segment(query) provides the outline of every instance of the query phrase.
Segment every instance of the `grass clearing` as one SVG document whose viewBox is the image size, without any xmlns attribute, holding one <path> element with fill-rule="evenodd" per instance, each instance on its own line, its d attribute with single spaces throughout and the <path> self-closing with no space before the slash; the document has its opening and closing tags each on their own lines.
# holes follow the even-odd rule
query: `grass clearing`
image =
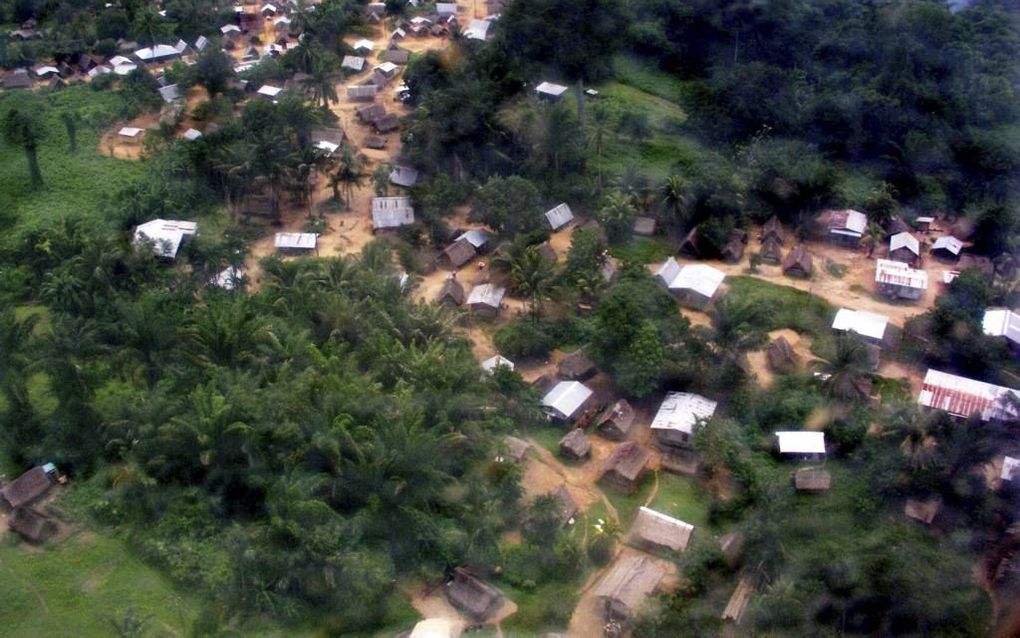
<svg viewBox="0 0 1020 638">
<path fill-rule="evenodd" d="M 786 328 L 817 337 L 828 335 L 835 308 L 825 300 L 810 293 L 793 288 L 775 284 L 751 277 L 737 276 L 727 278 L 728 294 L 743 299 L 750 299 L 755 306 L 763 309 L 762 317 L 765 324 L 764 328 L 769 331 Z"/>
<path fill-rule="evenodd" d="M 659 486 L 655 497 L 649 505 L 650 508 L 673 517 L 677 518 L 698 528 L 705 528 L 708 524 L 708 498 L 694 480 L 664 472 L 658 474 Z"/>
<path fill-rule="evenodd" d="M 657 69 L 654 65 L 636 56 L 630 55 L 617 55 L 613 60 L 614 77 L 619 82 L 679 105 L 683 103 L 688 92 L 686 83 L 674 75 Z"/>
<path fill-rule="evenodd" d="M 663 237 L 634 237 L 630 242 L 624 245 L 610 247 L 610 254 L 614 257 L 628 263 L 645 264 L 663 262 L 674 253 L 674 249 L 670 241 Z"/>
</svg>

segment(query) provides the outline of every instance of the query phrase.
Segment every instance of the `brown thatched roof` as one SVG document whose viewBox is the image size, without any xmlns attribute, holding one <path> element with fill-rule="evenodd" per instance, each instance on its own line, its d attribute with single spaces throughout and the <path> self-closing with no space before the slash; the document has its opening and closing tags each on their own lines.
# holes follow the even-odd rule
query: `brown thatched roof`
<svg viewBox="0 0 1020 638">
<path fill-rule="evenodd" d="M 462 305 L 466 299 L 466 294 L 463 285 L 452 276 L 445 281 L 436 298 L 437 303 L 443 303 L 457 305 Z"/>
<path fill-rule="evenodd" d="M 828 490 L 831 485 L 831 476 L 829 472 L 824 470 L 804 468 L 799 470 L 795 474 L 794 481 L 795 487 L 798 491 L 819 492 Z"/>
<path fill-rule="evenodd" d="M 640 478 L 650 458 L 649 453 L 636 442 L 626 442 L 616 447 L 604 463 L 602 469 L 602 476 L 612 473 L 627 481 L 635 481 Z"/>
<path fill-rule="evenodd" d="M 559 448 L 562 455 L 576 459 L 581 459 L 587 457 L 591 454 L 592 444 L 581 428 L 572 428 L 559 442 Z"/>
<path fill-rule="evenodd" d="M 745 542 L 743 534 L 739 532 L 731 532 L 719 538 L 720 550 L 727 565 L 732 568 L 740 563 L 742 559 L 744 546 Z"/>
<path fill-rule="evenodd" d="M 809 276 L 813 270 L 813 259 L 809 251 L 803 245 L 798 245 L 793 247 L 784 260 L 782 264 L 783 272 L 788 275 Z"/>
<path fill-rule="evenodd" d="M 549 494 L 556 500 L 560 508 L 561 520 L 561 524 L 566 525 L 570 520 L 576 516 L 579 510 L 579 506 L 565 485 L 561 485 Z"/>
<path fill-rule="evenodd" d="M 907 517 L 918 521 L 927 525 L 931 524 L 937 515 L 941 507 L 941 499 L 937 498 L 933 498 L 925 501 L 914 499 L 908 499 L 905 504 L 904 513 Z"/>
<path fill-rule="evenodd" d="M 768 236 L 762 240 L 762 244 L 759 254 L 762 260 L 774 263 L 779 263 L 782 259 L 781 246 L 781 242 L 773 236 Z"/>
<path fill-rule="evenodd" d="M 770 343 L 766 352 L 769 368 L 777 373 L 789 373 L 794 371 L 797 367 L 799 358 L 788 341 L 782 336 L 780 336 Z"/>
<path fill-rule="evenodd" d="M 8 527 L 27 541 L 33 543 L 38 543 L 44 541 L 56 531 L 56 524 L 34 509 L 27 507 L 19 507 L 14 509 L 8 517 Z"/>
<path fill-rule="evenodd" d="M 516 462 L 521 462 L 530 448 L 531 448 L 531 444 L 524 440 L 513 436 L 505 436 L 504 443 L 510 457 Z"/>
<path fill-rule="evenodd" d="M 487 618 L 502 605 L 503 595 L 499 590 L 477 578 L 464 569 L 460 567 L 454 569 L 453 579 L 444 586 L 444 593 L 452 605 L 477 621 L 482 621 Z"/>
<path fill-rule="evenodd" d="M 12 509 L 27 505 L 41 497 L 52 487 L 53 483 L 50 476 L 42 466 L 36 466 L 25 472 L 15 480 L 3 487 L 0 493 Z"/>
<path fill-rule="evenodd" d="M 685 255 L 692 258 L 701 258 L 701 253 L 699 235 L 697 227 L 690 230 L 681 243 L 679 249 L 680 252 Z"/>
<path fill-rule="evenodd" d="M 463 238 L 454 242 L 444 250 L 444 254 L 453 266 L 458 268 L 468 262 L 476 256 L 476 249 L 467 239 Z"/>
<path fill-rule="evenodd" d="M 408 50 L 396 48 L 390 48 L 383 52 L 379 58 L 385 62 L 389 62 L 400 65 L 406 65 L 409 59 L 410 53 Z"/>
<path fill-rule="evenodd" d="M 894 217 L 886 226 L 885 231 L 887 235 L 894 235 L 903 232 L 909 232 L 913 230 L 904 220 L 898 217 Z"/>
<path fill-rule="evenodd" d="M 531 384 L 539 394 L 543 396 L 554 388 L 558 382 L 558 381 L 550 375 L 544 374 L 534 380 Z"/>
<path fill-rule="evenodd" d="M 645 507 L 640 507 L 630 532 L 629 539 L 632 544 L 677 552 L 683 552 L 689 543 L 694 531 L 694 526 L 664 514 Z"/>
<path fill-rule="evenodd" d="M 363 140 L 363 144 L 366 148 L 377 149 L 377 150 L 386 148 L 386 139 L 377 135 L 366 135 Z"/>
<path fill-rule="evenodd" d="M 754 589 L 753 582 L 751 576 L 745 575 L 740 580 L 729 600 L 721 616 L 722 620 L 729 620 L 736 624 L 740 623 Z"/>
<path fill-rule="evenodd" d="M 774 215 L 763 225 L 760 237 L 763 242 L 767 239 L 771 238 L 781 244 L 783 243 L 783 239 L 782 226 L 777 216 Z"/>
<path fill-rule="evenodd" d="M 394 113 L 386 113 L 374 121 L 373 124 L 374 129 L 379 133 L 386 133 L 395 130 L 399 127 L 399 117 Z"/>
<path fill-rule="evenodd" d="M 648 556 L 628 555 L 619 558 L 606 573 L 596 587 L 595 594 L 598 598 L 609 602 L 617 613 L 629 618 L 647 597 L 654 593 L 665 574 L 664 570 Z"/>
<path fill-rule="evenodd" d="M 732 237 L 723 248 L 721 252 L 721 256 L 725 261 L 736 262 L 742 258 L 745 246 L 739 237 Z"/>
<path fill-rule="evenodd" d="M 620 399 L 602 413 L 597 422 L 597 431 L 608 438 L 615 439 L 620 439 L 625 438 L 632 426 L 635 418 L 635 414 L 633 409 L 629 403 L 624 399 Z"/>
<path fill-rule="evenodd" d="M 356 107 L 356 115 L 361 122 L 366 123 L 372 123 L 387 114 L 384 105 L 372 103 Z"/>
<path fill-rule="evenodd" d="M 583 350 L 577 350 L 567 355 L 560 363 L 558 367 L 558 375 L 563 378 L 571 380 L 584 380 L 594 375 L 596 371 L 595 363 L 591 359 Z"/>
</svg>

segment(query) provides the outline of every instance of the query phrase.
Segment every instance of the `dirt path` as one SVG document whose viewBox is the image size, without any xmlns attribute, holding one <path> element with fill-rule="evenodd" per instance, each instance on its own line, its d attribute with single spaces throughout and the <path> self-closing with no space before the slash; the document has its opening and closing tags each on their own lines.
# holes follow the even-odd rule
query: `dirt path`
<svg viewBox="0 0 1020 638">
<path fill-rule="evenodd" d="M 536 453 L 526 468 L 522 482 L 526 495 L 530 499 L 547 494 L 562 484 L 566 484 L 571 494 L 583 511 L 596 501 L 602 502 L 611 518 L 619 524 L 620 519 L 616 509 L 597 485 L 597 480 L 602 459 L 596 457 L 598 449 L 593 438 L 593 457 L 580 466 L 565 465 L 530 435 L 527 439 Z"/>
</svg>

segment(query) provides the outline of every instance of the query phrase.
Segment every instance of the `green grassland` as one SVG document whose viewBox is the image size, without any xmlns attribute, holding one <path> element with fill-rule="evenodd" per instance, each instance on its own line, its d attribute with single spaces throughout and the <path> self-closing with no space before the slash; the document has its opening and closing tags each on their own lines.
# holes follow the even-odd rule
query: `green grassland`
<svg viewBox="0 0 1020 638">
<path fill-rule="evenodd" d="M 727 278 L 728 294 L 742 300 L 748 300 L 756 306 L 764 310 L 762 316 L 766 324 L 764 328 L 769 331 L 786 328 L 819 337 L 827 335 L 836 309 L 824 299 L 794 288 L 775 284 L 751 277 L 737 276 Z"/>
</svg>

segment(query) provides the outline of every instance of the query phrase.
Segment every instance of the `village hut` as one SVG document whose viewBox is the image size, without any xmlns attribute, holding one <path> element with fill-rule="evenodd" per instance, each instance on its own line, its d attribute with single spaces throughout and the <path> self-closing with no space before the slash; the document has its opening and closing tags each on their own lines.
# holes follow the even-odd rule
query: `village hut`
<svg viewBox="0 0 1020 638">
<path fill-rule="evenodd" d="M 798 245 L 793 247 L 784 259 L 782 263 L 783 273 L 788 276 L 805 278 L 810 277 L 813 271 L 813 259 L 810 252 L 802 245 Z"/>
<path fill-rule="evenodd" d="M 751 595 L 754 591 L 754 587 L 752 577 L 748 575 L 744 575 L 740 579 L 736 588 L 727 603 L 721 616 L 721 620 L 731 622 L 736 625 L 740 624 L 746 611 Z"/>
<path fill-rule="evenodd" d="M 629 403 L 624 399 L 620 399 L 601 414 L 596 425 L 596 432 L 607 439 L 621 441 L 627 438 L 635 419 L 635 412 Z"/>
<path fill-rule="evenodd" d="M 479 579 L 460 566 L 454 569 L 453 578 L 444 586 L 444 592 L 447 598 L 452 605 L 476 621 L 484 621 L 503 604 L 503 595 L 499 590 Z"/>
<path fill-rule="evenodd" d="M 565 484 L 562 484 L 548 495 L 555 500 L 559 507 L 561 524 L 565 526 L 569 524 L 575 518 L 579 511 L 579 506 L 569 491 Z"/>
<path fill-rule="evenodd" d="M 600 480 L 610 484 L 627 493 L 632 493 L 636 491 L 644 474 L 650 458 L 648 451 L 635 442 L 625 442 L 615 448 L 602 467 Z"/>
<path fill-rule="evenodd" d="M 582 460 L 590 457 L 592 448 L 591 442 L 582 428 L 572 428 L 559 442 L 559 450 L 561 455 L 566 458 L 574 460 Z"/>
<path fill-rule="evenodd" d="M 448 277 L 444 282 L 437 296 L 436 300 L 438 304 L 458 306 L 463 305 L 466 299 L 466 294 L 463 285 L 453 277 Z"/>
<path fill-rule="evenodd" d="M 16 509 L 30 504 L 45 496 L 55 482 L 56 468 L 51 463 L 40 466 L 35 466 L 22 474 L 0 490 L 4 507 L 11 509 Z"/>
<path fill-rule="evenodd" d="M 459 268 L 473 259 L 477 253 L 475 248 L 466 238 L 461 238 L 451 244 L 444 250 L 442 255 L 443 261 L 447 263 L 454 268 Z"/>
<path fill-rule="evenodd" d="M 633 228 L 633 234 L 640 236 L 651 236 L 655 234 L 656 228 L 656 221 L 654 218 L 642 216 L 639 216 L 634 219 Z"/>
<path fill-rule="evenodd" d="M 855 210 L 839 210 L 827 211 L 828 217 L 827 227 L 829 240 L 835 243 L 850 247 L 857 247 L 867 228 L 868 221 L 865 214 Z"/>
<path fill-rule="evenodd" d="M 829 472 L 824 470 L 819 469 L 803 468 L 794 473 L 794 484 L 797 491 L 814 493 L 826 491 L 831 487 L 831 476 Z"/>
<path fill-rule="evenodd" d="M 742 259 L 745 247 L 744 243 L 738 236 L 732 236 L 721 251 L 721 255 L 722 259 L 728 262 L 733 263 L 739 262 Z"/>
<path fill-rule="evenodd" d="M 30 543 L 37 544 L 43 542 L 54 535 L 58 529 L 56 523 L 33 508 L 27 507 L 18 507 L 12 511 L 7 520 L 8 528 Z"/>
<path fill-rule="evenodd" d="M 595 364 L 589 356 L 582 350 L 576 350 L 565 357 L 560 363 L 558 367 L 558 375 L 562 378 L 566 379 L 583 381 L 593 376 L 597 370 Z"/>
<path fill-rule="evenodd" d="M 397 114 L 393 113 L 386 113 L 373 122 L 372 125 L 377 134 L 383 134 L 391 132 L 399 128 L 399 118 Z"/>
<path fill-rule="evenodd" d="M 467 302 L 473 313 L 478 316 L 491 318 L 497 316 L 501 307 L 503 298 L 506 292 L 505 288 L 500 287 L 490 283 L 478 285 L 473 288 L 468 298 Z"/>
<path fill-rule="evenodd" d="M 531 386 L 541 395 L 544 397 L 550 393 L 559 383 L 551 374 L 543 374 L 531 382 Z"/>
<path fill-rule="evenodd" d="M 893 217 L 886 226 L 885 229 L 886 235 L 890 237 L 904 233 L 909 233 L 912 229 L 901 217 Z"/>
<path fill-rule="evenodd" d="M 570 421 L 582 416 L 591 405 L 595 397 L 594 392 L 582 383 L 577 381 L 560 381 L 554 383 L 542 398 L 541 403 L 550 419 L 558 421 Z"/>
<path fill-rule="evenodd" d="M 777 373 L 784 374 L 792 373 L 797 369 L 799 358 L 786 338 L 782 336 L 780 336 L 770 343 L 766 351 L 766 355 L 769 367 L 773 371 Z"/>
<path fill-rule="evenodd" d="M 686 549 L 694 532 L 694 526 L 657 511 L 641 506 L 629 534 L 628 542 L 632 545 L 647 550 L 680 553 Z"/>
<path fill-rule="evenodd" d="M 712 300 L 722 284 L 726 275 L 721 271 L 706 264 L 689 264 L 681 266 L 674 258 L 670 256 L 656 272 L 656 276 L 682 304 L 697 309 L 704 309 Z"/>
<path fill-rule="evenodd" d="M 601 579 L 594 592 L 601 614 L 606 621 L 627 622 L 635 615 L 644 601 L 655 592 L 659 584 L 666 574 L 662 567 L 646 556 L 636 555 L 626 555 L 619 558 Z"/>
<path fill-rule="evenodd" d="M 931 525 L 941 509 L 941 499 L 937 498 L 927 499 L 929 500 L 907 499 L 904 508 L 904 513 L 907 517 L 926 525 Z"/>
<path fill-rule="evenodd" d="M 513 436 L 506 436 L 504 439 L 504 444 L 507 450 L 508 458 L 516 463 L 520 463 L 524 461 L 527 453 L 531 448 L 531 444 L 524 440 Z"/>
<path fill-rule="evenodd" d="M 768 236 L 762 240 L 759 256 L 763 261 L 771 263 L 778 264 L 782 261 L 782 252 L 781 254 L 782 243 L 773 236 Z"/>
<path fill-rule="evenodd" d="M 699 422 L 712 416 L 717 408 L 717 402 L 697 394 L 676 392 L 669 392 L 663 400 L 651 424 L 651 430 L 660 446 L 668 449 L 669 446 L 684 447 L 689 446 L 694 429 Z"/>
<path fill-rule="evenodd" d="M 780 245 L 782 245 L 784 241 L 781 224 L 777 216 L 773 215 L 763 226 L 760 236 L 760 240 L 764 243 L 767 239 L 772 239 Z"/>
<path fill-rule="evenodd" d="M 367 148 L 378 150 L 386 149 L 386 138 L 376 135 L 366 135 L 363 140 L 363 145 Z"/>
<path fill-rule="evenodd" d="M 909 232 L 899 232 L 891 236 L 888 255 L 890 260 L 905 263 L 911 266 L 915 266 L 920 256 L 920 241 Z"/>
<path fill-rule="evenodd" d="M 936 239 L 933 244 L 929 252 L 934 257 L 942 261 L 951 262 L 957 261 L 960 257 L 961 252 L 963 248 L 963 242 L 955 237 L 947 235 Z"/>
<path fill-rule="evenodd" d="M 699 259 L 703 256 L 700 246 L 700 239 L 697 226 L 689 231 L 680 244 L 679 251 L 682 255 L 692 259 Z"/>
<path fill-rule="evenodd" d="M 778 451 L 781 456 L 786 459 L 815 460 L 822 460 L 826 454 L 824 432 L 808 431 L 779 431 L 775 433 Z"/>
</svg>

